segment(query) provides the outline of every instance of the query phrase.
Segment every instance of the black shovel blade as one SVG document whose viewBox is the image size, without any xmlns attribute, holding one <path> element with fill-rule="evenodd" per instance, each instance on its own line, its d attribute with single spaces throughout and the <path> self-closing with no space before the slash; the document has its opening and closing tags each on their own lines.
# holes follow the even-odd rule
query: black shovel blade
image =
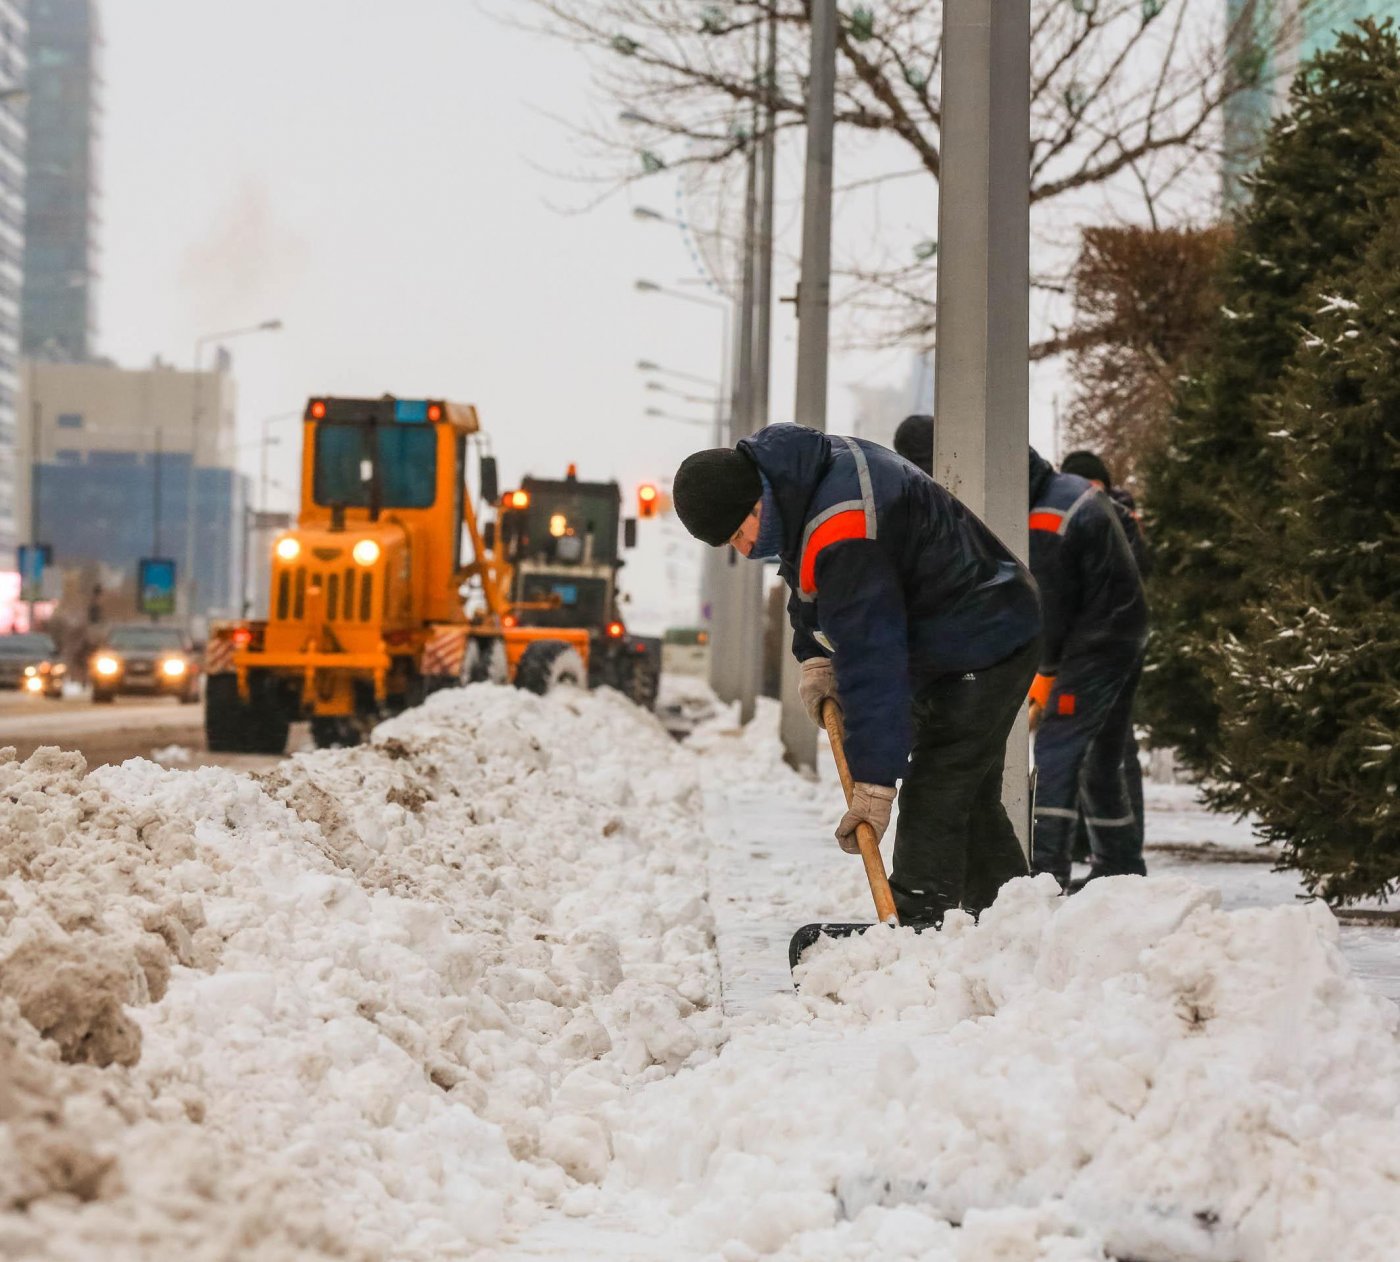
<svg viewBox="0 0 1400 1262">
<path fill-rule="evenodd" d="M 810 923 L 799 928 L 790 939 L 789 950 L 790 968 L 795 969 L 805 951 L 814 944 L 820 937 L 843 938 L 860 934 L 873 927 L 871 922 L 863 923 Z"/>
</svg>

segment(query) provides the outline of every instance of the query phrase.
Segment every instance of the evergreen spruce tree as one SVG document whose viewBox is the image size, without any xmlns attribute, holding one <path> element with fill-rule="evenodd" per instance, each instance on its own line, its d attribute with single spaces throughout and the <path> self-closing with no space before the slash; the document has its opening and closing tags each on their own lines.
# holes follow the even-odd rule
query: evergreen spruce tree
<svg viewBox="0 0 1400 1262">
<path fill-rule="evenodd" d="M 1177 747 L 1189 769 L 1201 776 L 1221 777 L 1221 705 L 1212 674 L 1226 636 L 1244 636 L 1250 612 L 1268 591 L 1267 561 L 1278 543 L 1280 450 L 1267 440 L 1269 407 L 1294 348 L 1316 315 L 1310 297 L 1318 280 L 1359 257 L 1373 231 L 1381 156 L 1400 136 L 1400 48 L 1391 25 L 1364 24 L 1307 64 L 1291 84 L 1288 112 L 1276 122 L 1252 185 L 1252 201 L 1239 219 L 1221 283 L 1222 303 L 1208 353 L 1196 363 L 1180 392 L 1164 449 L 1146 465 L 1148 532 L 1156 558 L 1150 593 L 1154 630 L 1143 688 L 1143 713 L 1156 743 Z"/>
<path fill-rule="evenodd" d="M 1267 439 L 1282 473 L 1278 499 L 1283 510 L 1279 546 L 1262 569 L 1272 585 L 1267 601 L 1251 619 L 1243 637 L 1229 639 L 1214 671 L 1222 713 L 1221 758 L 1224 803 L 1257 813 L 1266 835 L 1284 844 L 1287 863 L 1302 870 L 1310 889 L 1336 902 L 1400 889 L 1400 521 L 1400 157 L 1386 165 L 1391 188 L 1374 206 L 1378 231 L 1360 266 L 1313 294 L 1311 334 L 1303 340 L 1283 378 Z"/>
</svg>

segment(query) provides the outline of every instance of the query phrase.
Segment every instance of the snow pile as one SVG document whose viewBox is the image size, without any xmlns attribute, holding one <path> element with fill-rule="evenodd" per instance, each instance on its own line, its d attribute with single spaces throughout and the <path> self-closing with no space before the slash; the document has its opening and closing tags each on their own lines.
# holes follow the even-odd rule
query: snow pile
<svg viewBox="0 0 1400 1262">
<path fill-rule="evenodd" d="M 694 763 L 657 724 L 611 693 L 543 699 L 483 686 L 434 696 L 427 706 L 378 729 L 371 747 L 301 755 L 256 780 L 217 768 L 172 772 L 138 760 L 84 776 L 80 757 L 47 751 L 0 764 L 0 1111 L 0 1256 L 142 1258 L 465 1257 L 606 1171 L 612 1145 L 601 1111 L 626 1090 L 707 1058 L 718 1042 L 717 996 Z"/>
<path fill-rule="evenodd" d="M 1111 1257 L 1198 1262 L 1382 1262 L 1400 1238 L 1400 1043 L 1396 1010 L 1348 974 L 1333 916 L 1318 904 L 1222 912 L 1216 894 L 1180 877 L 1110 878 L 1064 900 L 1048 877 L 1012 883 L 978 924 L 954 913 L 939 934 L 886 929 L 813 948 L 799 970 L 800 990 L 719 1012 L 711 900 L 727 936 L 773 956 L 799 922 L 863 914 L 869 899 L 858 867 L 829 839 L 840 790 L 799 777 L 782 764 L 771 702 L 745 730 L 720 716 L 679 746 L 656 721 L 611 692 L 550 697 L 485 686 L 445 693 L 377 730 L 369 747 L 299 755 L 254 778 L 223 769 L 169 770 L 139 760 L 87 774 L 76 754 L 0 757 L 0 1258 L 248 1260 L 657 1257 L 730 1262 L 1104 1262 Z"/>
<path fill-rule="evenodd" d="M 737 1262 L 762 1256 L 801 1262 L 856 1259 L 1097 1259 L 1103 1256 L 1267 1262 L 1390 1258 L 1400 1234 L 1400 1056 L 1395 1009 L 1352 979 L 1336 948 L 1336 921 L 1321 905 L 1221 913 L 1212 892 L 1178 878 L 1104 880 L 1069 901 L 1044 877 L 1010 885 L 979 925 L 955 914 L 938 935 L 886 930 L 814 948 L 799 970 L 801 993 L 741 1022 L 719 1059 L 644 1092 L 613 1125 L 617 1158 L 603 1192 L 605 1206 L 649 1199 L 689 1248 Z"/>
</svg>

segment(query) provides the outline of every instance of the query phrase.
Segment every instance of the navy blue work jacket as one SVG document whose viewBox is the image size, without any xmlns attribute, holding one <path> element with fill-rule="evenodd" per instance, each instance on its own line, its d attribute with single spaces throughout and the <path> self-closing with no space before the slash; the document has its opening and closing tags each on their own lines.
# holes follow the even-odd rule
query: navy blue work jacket
<svg viewBox="0 0 1400 1262">
<path fill-rule="evenodd" d="M 1146 641 L 1147 613 L 1140 574 L 1117 507 L 1095 484 L 1075 475 L 1058 472 L 1032 448 L 1029 453 L 1030 531 L 1030 564 L 1040 591 L 1045 623 L 1041 675 L 1055 675 L 1064 659 L 1108 647 L 1142 646 Z"/>
<path fill-rule="evenodd" d="M 855 780 L 891 786 L 903 775 L 912 741 L 912 695 L 936 677 L 986 668 L 1010 656 L 1040 633 L 1040 613 L 1033 578 L 977 516 L 917 467 L 878 444 L 780 423 L 739 442 L 771 483 L 784 530 L 778 570 L 789 586 L 794 655 L 801 661 L 819 654 L 832 658 L 845 721 L 848 757 Z"/>
</svg>

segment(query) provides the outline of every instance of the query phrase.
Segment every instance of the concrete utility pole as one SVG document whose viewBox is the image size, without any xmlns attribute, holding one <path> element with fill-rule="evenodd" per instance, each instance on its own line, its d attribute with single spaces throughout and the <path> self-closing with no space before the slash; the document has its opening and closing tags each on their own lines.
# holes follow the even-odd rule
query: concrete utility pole
<svg viewBox="0 0 1400 1262">
<path fill-rule="evenodd" d="M 741 722 L 747 722 L 754 716 L 762 669 L 762 567 L 727 549 L 716 587 L 716 603 L 711 650 L 711 685 L 721 700 L 739 702 Z M 754 432 L 758 425 L 755 410 L 757 292 L 758 282 L 757 237 L 759 172 L 758 111 L 754 109 L 748 153 L 744 208 L 743 260 L 729 446 Z M 754 76 L 759 74 L 761 43 L 755 42 Z"/>
<path fill-rule="evenodd" d="M 934 477 L 970 507 L 1023 561 L 1028 555 L 1029 109 L 1029 0 L 945 0 L 942 95 L 942 160 L 939 195 Z M 1028 737 L 1023 714 L 1009 738 L 1002 800 L 1029 854 Z"/>
<path fill-rule="evenodd" d="M 807 107 L 807 138 L 801 271 L 797 307 L 799 325 L 796 375 L 795 422 L 820 430 L 826 429 L 830 292 L 831 218 L 834 151 L 834 111 L 837 14 L 835 0 L 813 0 L 811 7 L 811 55 Z M 798 699 L 799 667 L 789 652 L 783 652 L 781 737 L 788 762 L 799 768 L 815 768 L 817 731 Z"/>
<path fill-rule="evenodd" d="M 753 369 L 747 431 L 751 435 L 770 423 L 770 398 L 775 191 L 776 174 L 774 88 L 776 80 L 777 30 L 775 7 L 770 0 L 764 38 L 766 42 L 761 81 L 764 96 L 762 108 L 755 111 L 758 197 L 756 208 Z M 743 686 L 740 698 L 742 722 L 749 722 L 755 713 L 757 696 L 762 692 L 767 640 L 765 630 L 767 568 L 760 562 L 742 563 L 742 637 L 750 658 L 744 663 Z"/>
</svg>

